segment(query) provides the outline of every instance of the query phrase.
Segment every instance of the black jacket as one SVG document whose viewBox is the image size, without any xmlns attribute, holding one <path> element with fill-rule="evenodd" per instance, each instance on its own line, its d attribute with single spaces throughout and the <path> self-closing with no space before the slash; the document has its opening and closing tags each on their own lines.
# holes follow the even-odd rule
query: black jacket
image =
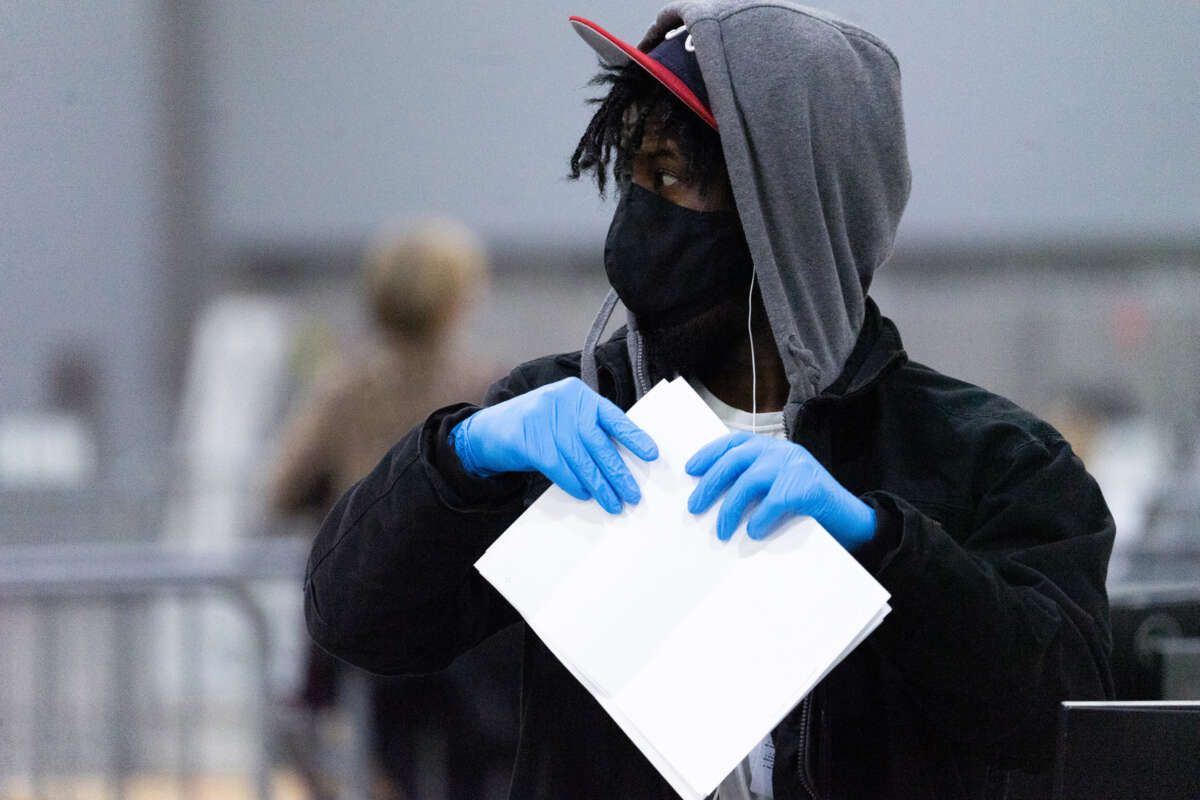
<svg viewBox="0 0 1200 800">
<path fill-rule="evenodd" d="M 791 438 L 808 448 L 843 485 L 877 509 L 878 535 L 854 554 L 891 593 L 892 614 L 776 728 L 775 797 L 781 800 L 815 795 L 834 798 L 972 798 L 1038 795 L 1048 783 L 1058 700 L 1111 698 L 1110 643 L 1105 577 L 1114 526 L 1097 486 L 1057 431 L 1006 400 L 907 360 L 895 327 L 870 303 L 862 334 L 842 376 L 829 390 L 808 402 Z M 519 616 L 471 566 L 484 550 L 547 485 L 541 476 L 517 473 L 481 480 L 464 472 L 446 437 L 475 407 L 461 404 L 436 411 L 333 507 L 313 547 L 306 582 L 306 615 L 311 636 L 331 652 L 368 670 L 389 674 L 436 671 Z M 529 630 L 525 631 L 520 742 L 511 794 L 512 798 L 675 797 L 674 793 L 594 700 Z M 489 405 L 580 371 L 578 353 L 541 358 L 518 367 L 488 392 Z M 597 351 L 602 392 L 624 409 L 635 399 L 621 332 Z"/>
</svg>

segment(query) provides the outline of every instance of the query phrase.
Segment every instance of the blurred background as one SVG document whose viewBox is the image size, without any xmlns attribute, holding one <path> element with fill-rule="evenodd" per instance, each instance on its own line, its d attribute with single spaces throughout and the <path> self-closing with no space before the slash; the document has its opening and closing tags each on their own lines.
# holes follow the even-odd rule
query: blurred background
<svg viewBox="0 0 1200 800">
<path fill-rule="evenodd" d="M 445 796 L 446 742 L 433 731 L 417 745 L 428 767 L 418 788 L 373 788 L 370 686 L 346 675 L 320 718 L 296 699 L 307 677 L 299 590 L 313 519 L 275 513 L 266 492 L 285 421 L 307 402 L 323 370 L 347 360 L 372 338 L 360 266 L 382 224 L 436 214 L 460 220 L 477 233 L 492 269 L 448 336 L 485 373 L 552 351 L 577 349 L 606 290 L 600 257 L 612 208 L 587 183 L 566 181 L 567 160 L 586 123 L 595 59 L 565 22 L 574 12 L 636 42 L 657 11 L 657 2 L 606 1 L 443 4 L 113 0 L 104 4 L 8 0 L 0 17 L 0 626 L 0 798 L 50 797 Z M 1062 428 L 1102 485 L 1120 529 L 1110 577 L 1122 691 L 1126 696 L 1200 698 L 1200 165 L 1200 2 L 1183 0 L 1144 3 L 831 0 L 824 6 L 882 36 L 902 63 L 913 190 L 895 251 L 872 290 L 915 359 L 1013 398 Z M 488 791 L 503 796 L 504 774 L 493 774 Z M 487 728 L 488 707 L 467 712 Z"/>
</svg>

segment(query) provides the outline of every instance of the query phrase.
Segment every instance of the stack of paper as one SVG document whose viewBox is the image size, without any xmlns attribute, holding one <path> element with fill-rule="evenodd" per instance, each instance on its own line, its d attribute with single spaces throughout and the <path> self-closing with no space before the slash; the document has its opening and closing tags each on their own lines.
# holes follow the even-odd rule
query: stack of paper
<svg viewBox="0 0 1200 800">
<path fill-rule="evenodd" d="M 506 597 L 549 648 L 600 703 L 682 797 L 698 800 L 708 794 L 821 678 L 873 630 L 889 610 L 887 592 L 810 517 L 794 517 L 763 541 L 750 541 L 742 527 L 728 543 L 715 536 L 717 503 L 704 515 L 689 514 L 685 503 L 697 480 L 684 473 L 684 464 L 700 447 L 728 431 L 684 379 L 660 383 L 630 410 L 629 416 L 655 439 L 661 456 L 649 464 L 623 452 L 643 494 L 641 502 L 615 516 L 552 487 L 509 528 L 478 561 L 475 567 Z"/>
</svg>

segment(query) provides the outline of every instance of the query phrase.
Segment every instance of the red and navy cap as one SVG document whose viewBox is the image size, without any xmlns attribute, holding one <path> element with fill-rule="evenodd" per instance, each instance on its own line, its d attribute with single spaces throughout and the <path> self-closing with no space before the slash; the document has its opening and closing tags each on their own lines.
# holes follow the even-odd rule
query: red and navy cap
<svg viewBox="0 0 1200 800">
<path fill-rule="evenodd" d="M 680 27 L 667 33 L 663 41 L 647 53 L 636 48 L 617 38 L 593 22 L 574 15 L 570 19 L 575 30 L 597 53 L 605 66 L 622 66 L 633 63 L 643 68 L 714 129 L 719 126 L 709 108 L 708 97 L 690 35 L 685 27 Z"/>
</svg>

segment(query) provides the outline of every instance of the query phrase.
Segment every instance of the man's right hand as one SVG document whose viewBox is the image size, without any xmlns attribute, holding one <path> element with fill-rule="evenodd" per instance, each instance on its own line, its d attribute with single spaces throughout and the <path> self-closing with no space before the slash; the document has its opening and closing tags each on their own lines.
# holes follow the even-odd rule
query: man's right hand
<svg viewBox="0 0 1200 800">
<path fill-rule="evenodd" d="M 655 442 L 611 402 L 573 376 L 483 409 L 454 426 L 450 439 L 466 471 L 480 477 L 512 471 L 539 471 L 573 497 L 584 500 L 594 498 L 609 513 L 620 513 L 624 501 L 635 505 L 640 499 L 640 490 L 616 447 L 614 440 L 647 462 L 659 456 Z"/>
</svg>

